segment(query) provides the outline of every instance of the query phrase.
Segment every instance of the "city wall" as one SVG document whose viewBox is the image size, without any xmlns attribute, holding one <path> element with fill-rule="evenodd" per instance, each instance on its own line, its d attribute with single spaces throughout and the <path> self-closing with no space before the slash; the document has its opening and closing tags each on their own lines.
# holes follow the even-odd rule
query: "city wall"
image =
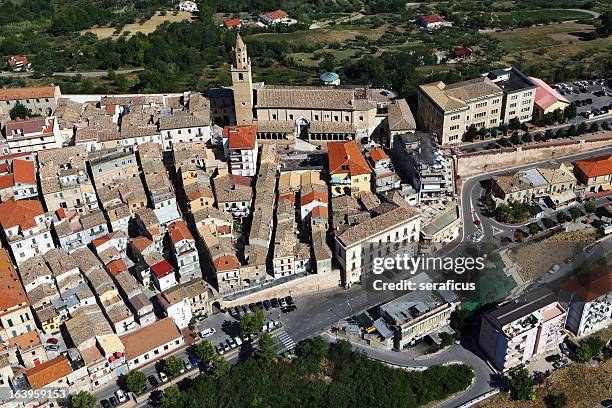
<svg viewBox="0 0 612 408">
<path fill-rule="evenodd" d="M 524 146 L 506 148 L 493 152 L 482 151 L 457 155 L 455 159 L 456 173 L 463 178 L 497 170 L 543 161 L 552 160 L 560 157 L 612 146 L 612 131 L 601 131 L 596 133 L 574 138 L 532 143 Z"/>
</svg>

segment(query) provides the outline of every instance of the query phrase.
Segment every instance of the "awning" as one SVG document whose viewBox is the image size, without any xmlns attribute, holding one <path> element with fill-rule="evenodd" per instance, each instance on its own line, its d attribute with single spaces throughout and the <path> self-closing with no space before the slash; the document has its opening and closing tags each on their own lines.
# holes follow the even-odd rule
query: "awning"
<svg viewBox="0 0 612 408">
<path fill-rule="evenodd" d="M 550 195 L 551 200 L 556 204 L 560 204 L 576 200 L 576 194 L 572 191 L 565 191 L 565 192 L 558 194 Z"/>
</svg>

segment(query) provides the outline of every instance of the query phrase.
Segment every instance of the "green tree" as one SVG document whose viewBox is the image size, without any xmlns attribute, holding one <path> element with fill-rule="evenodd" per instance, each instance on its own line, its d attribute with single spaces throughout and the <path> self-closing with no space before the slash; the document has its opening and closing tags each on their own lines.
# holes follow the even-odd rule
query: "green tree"
<svg viewBox="0 0 612 408">
<path fill-rule="evenodd" d="M 527 131 L 523 134 L 522 138 L 522 142 L 525 143 L 529 143 L 533 141 L 533 138 L 531 134 Z"/>
<path fill-rule="evenodd" d="M 559 211 L 561 212 L 557 213 L 557 221 L 561 224 L 567 222 L 567 214 L 563 211 Z"/>
<path fill-rule="evenodd" d="M 222 357 L 217 355 L 212 362 L 211 373 L 213 377 L 218 379 L 224 377 L 230 370 L 230 364 Z"/>
<path fill-rule="evenodd" d="M 567 130 L 567 136 L 575 136 L 577 133 L 577 129 L 575 125 L 573 123 Z"/>
<path fill-rule="evenodd" d="M 264 361 L 268 363 L 276 361 L 276 346 L 269 333 L 264 333 L 260 338 L 258 342 L 258 349 L 256 354 L 259 359 Z"/>
<path fill-rule="evenodd" d="M 518 132 L 516 131 L 514 131 L 510 139 L 513 144 L 520 144 L 521 142 L 521 138 Z"/>
<path fill-rule="evenodd" d="M 334 55 L 330 53 L 326 53 L 323 58 L 323 60 L 321 64 L 321 67 L 327 72 L 331 72 L 335 71 L 336 67 L 336 59 Z"/>
<path fill-rule="evenodd" d="M 512 118 L 509 122 L 508 124 L 508 128 L 511 130 L 515 131 L 519 130 L 521 125 L 520 121 L 516 118 Z"/>
<path fill-rule="evenodd" d="M 603 121 L 601 126 L 603 130 L 610 130 L 610 126 L 607 121 Z"/>
<path fill-rule="evenodd" d="M 529 229 L 529 233 L 532 235 L 534 235 L 538 233 L 540 229 L 538 225 L 539 224 L 533 223 L 531 225 L 530 223 L 528 227 Z"/>
<path fill-rule="evenodd" d="M 96 399 L 90 392 L 86 391 L 81 391 L 75 395 L 73 395 L 71 400 L 73 408 L 94 408 L 96 404 Z"/>
<path fill-rule="evenodd" d="M 553 227 L 556 225 L 555 223 L 552 219 L 548 218 L 544 218 L 542 221 L 544 226 L 548 229 L 552 228 Z"/>
<path fill-rule="evenodd" d="M 595 122 L 593 122 L 589 128 L 589 132 L 592 133 L 597 132 L 599 129 L 599 125 Z"/>
<path fill-rule="evenodd" d="M 493 198 L 490 193 L 486 193 L 483 199 L 483 203 L 488 210 L 491 211 L 495 209 L 495 202 Z"/>
<path fill-rule="evenodd" d="M 535 393 L 534 389 L 535 383 L 528 371 L 523 365 L 510 369 L 508 374 L 509 384 L 510 385 L 512 398 L 516 400 L 533 400 Z"/>
<path fill-rule="evenodd" d="M 478 134 L 478 130 L 473 124 L 469 126 L 464 135 L 464 141 L 468 142 L 472 142 Z"/>
<path fill-rule="evenodd" d="M 264 323 L 265 317 L 263 313 L 259 308 L 255 308 L 254 313 L 247 314 L 242 317 L 240 321 L 240 327 L 242 335 L 249 335 L 260 331 Z"/>
<path fill-rule="evenodd" d="M 576 219 L 582 215 L 582 212 L 576 207 L 574 207 L 570 209 L 570 214 L 572 218 L 573 219 L 575 220 Z"/>
<path fill-rule="evenodd" d="M 593 352 L 588 343 L 583 341 L 578 347 L 575 351 L 575 353 L 577 361 L 584 363 L 591 361 L 594 355 Z"/>
<path fill-rule="evenodd" d="M 564 115 L 562 110 L 560 109 L 556 109 L 553 113 L 554 121 L 557 123 L 563 123 L 564 119 Z"/>
<path fill-rule="evenodd" d="M 584 207 L 587 213 L 594 213 L 597 207 L 594 201 L 587 201 L 586 203 L 585 201 Z"/>
<path fill-rule="evenodd" d="M 506 220 L 508 220 L 512 214 L 512 208 L 506 203 L 500 203 L 497 207 L 496 212 L 497 210 L 497 214 L 499 214 L 503 216 Z"/>
<path fill-rule="evenodd" d="M 179 374 L 184 368 L 184 364 L 183 362 L 179 357 L 175 356 L 169 356 L 165 361 L 164 366 L 164 370 L 167 374 L 171 376 L 175 376 Z"/>
<path fill-rule="evenodd" d="M 441 332 L 440 335 L 441 342 L 440 344 L 440 348 L 448 347 L 449 346 L 453 344 L 455 340 L 455 335 L 445 332 Z"/>
<path fill-rule="evenodd" d="M 598 356 L 603 350 L 605 346 L 605 342 L 598 336 L 592 336 L 588 338 L 583 340 L 582 342 L 585 342 L 589 347 L 592 352 L 593 356 Z"/>
<path fill-rule="evenodd" d="M 179 390 L 177 386 L 173 385 L 164 389 L 163 394 L 160 401 L 160 406 L 163 408 L 174 408 L 180 406 L 181 399 L 181 395 Z"/>
<path fill-rule="evenodd" d="M 548 129 L 545 131 L 544 138 L 545 140 L 549 140 L 553 138 L 554 136 L 554 131 L 552 129 Z"/>
<path fill-rule="evenodd" d="M 544 401 L 546 405 L 547 408 L 563 408 L 566 406 L 567 402 L 567 398 L 565 394 L 563 393 L 559 393 L 561 394 L 550 394 L 545 397 Z"/>
<path fill-rule="evenodd" d="M 146 387 L 146 383 L 147 379 L 144 373 L 138 370 L 134 370 L 129 372 L 126 379 L 126 383 L 128 391 L 138 394 L 142 393 Z"/>
<path fill-rule="evenodd" d="M 207 363 L 211 361 L 215 356 L 217 354 L 214 346 L 208 341 L 204 340 L 199 343 L 195 346 L 195 353 L 198 359 L 202 361 L 203 363 Z"/>
<path fill-rule="evenodd" d="M 555 135 L 556 138 L 563 138 L 567 136 L 566 132 L 565 130 L 561 128 L 562 129 L 558 129 Z"/>
<path fill-rule="evenodd" d="M 585 134 L 587 130 L 587 126 L 585 122 L 581 122 L 578 127 L 577 130 L 577 134 L 580 135 Z"/>
<path fill-rule="evenodd" d="M 10 117 L 13 121 L 14 120 L 18 118 L 25 118 L 33 116 L 31 109 L 28 108 L 19 102 L 17 102 L 9 112 Z"/>
<path fill-rule="evenodd" d="M 566 120 L 569 120 L 575 118 L 577 114 L 577 109 L 576 105 L 572 104 L 569 104 L 564 110 L 564 116 Z"/>
</svg>

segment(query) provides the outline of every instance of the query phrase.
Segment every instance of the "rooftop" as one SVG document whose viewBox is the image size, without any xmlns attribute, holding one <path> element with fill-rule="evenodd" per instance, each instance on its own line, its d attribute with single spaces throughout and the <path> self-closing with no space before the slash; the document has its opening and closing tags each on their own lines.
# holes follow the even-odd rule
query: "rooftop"
<svg viewBox="0 0 612 408">
<path fill-rule="evenodd" d="M 61 355 L 53 359 L 45 362 L 26 371 L 25 374 L 30 386 L 35 389 L 43 387 L 56 381 L 61 378 L 65 377 L 73 371 L 66 357 Z"/>
<path fill-rule="evenodd" d="M 588 159 L 580 160 L 575 162 L 575 166 L 588 178 L 597 177 L 612 174 L 612 155 L 604 156 L 596 157 Z"/>
<path fill-rule="evenodd" d="M 419 216 L 419 214 L 414 208 L 400 207 L 396 208 L 381 215 L 358 224 L 348 229 L 338 236 L 338 240 L 346 247 L 375 236 L 388 229 L 409 221 Z"/>
<path fill-rule="evenodd" d="M 569 105 L 569 101 L 563 96 L 558 93 L 552 88 L 544 81 L 538 78 L 533 77 L 529 77 L 529 80 L 537 85 L 536 95 L 535 99 L 535 103 L 542 109 L 546 109 L 558 101 L 563 102 Z"/>
<path fill-rule="evenodd" d="M 542 288 L 502 305 L 492 312 L 489 315 L 498 321 L 501 326 L 504 326 L 541 309 L 557 301 L 556 296 L 548 289 Z"/>
<path fill-rule="evenodd" d="M 44 211 L 41 203 L 37 200 L 18 200 L 10 199 L 10 200 L 0 203 L 0 224 L 4 229 L 11 228 L 15 226 L 20 226 L 20 228 L 25 230 L 33 228 L 37 226 L 35 218 L 44 214 Z"/>
<path fill-rule="evenodd" d="M 126 359 L 131 360 L 174 340 L 183 337 L 171 318 L 164 318 L 141 329 L 130 333 L 120 338 L 125 347 Z"/>
<path fill-rule="evenodd" d="M 45 86 L 43 87 L 37 87 L 15 88 L 0 88 L 0 101 L 21 100 L 31 99 L 46 98 L 54 98 L 55 94 L 55 86 Z"/>
<path fill-rule="evenodd" d="M 9 252 L 5 248 L 0 248 L 0 310 L 10 309 L 11 308 L 20 306 L 24 306 L 28 304 L 28 299 L 10 258 Z"/>
<path fill-rule="evenodd" d="M 225 126 L 223 130 L 223 137 L 229 139 L 229 149 L 254 149 L 256 145 L 256 137 L 257 127 L 254 125 L 245 125 L 241 126 Z"/>
<path fill-rule="evenodd" d="M 371 170 L 365 159 L 361 153 L 355 141 L 350 141 L 346 142 L 332 142 L 328 143 L 328 148 L 329 170 L 330 175 L 348 173 L 352 176 L 366 174 L 371 174 Z"/>
<path fill-rule="evenodd" d="M 445 112 L 466 108 L 468 103 L 474 100 L 502 94 L 503 90 L 487 77 L 479 77 L 473 79 L 449 85 L 445 84 L 441 81 L 420 86 L 421 91 L 426 95 L 441 109 Z"/>
</svg>

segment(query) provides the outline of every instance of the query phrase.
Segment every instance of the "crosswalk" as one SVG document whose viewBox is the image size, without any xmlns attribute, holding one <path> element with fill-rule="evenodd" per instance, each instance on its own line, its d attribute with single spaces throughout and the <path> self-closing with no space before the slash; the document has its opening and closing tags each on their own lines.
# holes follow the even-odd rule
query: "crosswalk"
<svg viewBox="0 0 612 408">
<path fill-rule="evenodd" d="M 287 334 L 285 330 L 281 330 L 276 337 L 276 338 L 281 344 L 277 345 L 279 346 L 279 351 L 282 351 L 287 350 L 293 348 L 296 344 L 294 340 Z"/>
</svg>

